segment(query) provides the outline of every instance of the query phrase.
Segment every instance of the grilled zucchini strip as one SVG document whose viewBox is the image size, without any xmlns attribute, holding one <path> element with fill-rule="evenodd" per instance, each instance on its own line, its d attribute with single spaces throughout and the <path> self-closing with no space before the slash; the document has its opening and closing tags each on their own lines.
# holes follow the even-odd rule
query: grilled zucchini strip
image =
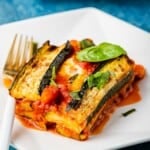
<svg viewBox="0 0 150 150">
<path fill-rule="evenodd" d="M 71 53 L 72 52 L 71 48 L 72 49 L 70 44 L 69 41 L 68 41 L 65 46 L 63 50 L 59 53 L 50 65 L 43 77 L 40 83 L 39 89 L 38 89 L 40 94 L 41 94 L 43 90 L 46 86 L 50 84 L 50 80 L 52 76 L 52 70 L 54 66 L 55 68 L 56 73 L 57 71 L 58 70 L 60 66 Z"/>
<path fill-rule="evenodd" d="M 82 101 L 79 108 L 75 110 L 71 109 L 66 116 L 66 112 L 61 112 L 61 113 L 57 115 L 57 113 L 53 112 L 48 112 L 45 117 L 48 122 L 55 122 L 56 124 L 56 130 L 60 133 L 66 136 L 68 136 L 79 140 L 83 140 L 87 139 L 91 129 L 94 124 L 103 110 L 103 106 L 107 106 L 107 102 L 117 93 L 129 83 L 131 83 L 131 81 L 133 81 L 134 76 L 133 69 L 133 65 L 131 61 L 129 60 L 127 56 L 122 56 L 118 58 L 117 58 L 103 66 L 100 70 L 98 71 L 103 72 L 110 71 L 112 76 L 109 81 L 102 89 L 98 89 L 97 87 L 89 88 L 87 90 L 84 94 Z"/>
<path fill-rule="evenodd" d="M 87 79 L 83 82 L 83 86 L 82 84 L 80 91 L 77 92 L 79 99 L 73 98 L 72 100 L 67 106 L 66 110 L 69 111 L 71 109 L 75 109 L 79 108 L 80 104 L 81 106 L 82 99 L 84 95 L 85 94 L 87 89 L 88 89 L 88 79 Z M 96 73 L 97 72 L 102 68 L 105 67 L 103 66 L 110 62 L 111 61 L 105 61 L 103 62 L 102 62 L 99 64 L 98 65 L 95 69 L 94 71 L 91 75 Z"/>
<path fill-rule="evenodd" d="M 27 99 L 32 101 L 39 100 L 40 98 L 39 90 L 41 93 L 42 89 L 46 86 L 48 80 L 49 81 L 47 78 L 47 74 L 48 74 L 50 78 L 51 72 L 51 66 L 54 66 L 54 62 L 57 67 L 56 68 L 60 65 L 65 58 L 70 52 L 70 50 L 66 49 L 66 44 L 63 45 L 59 47 L 56 47 L 52 45 L 50 45 L 49 41 L 43 45 L 33 57 L 20 71 L 16 77 L 9 91 L 10 91 L 10 94 L 17 99 Z M 65 53 L 64 55 L 63 57 L 63 53 Z M 46 81 L 44 80 L 47 79 L 47 80 Z"/>
</svg>

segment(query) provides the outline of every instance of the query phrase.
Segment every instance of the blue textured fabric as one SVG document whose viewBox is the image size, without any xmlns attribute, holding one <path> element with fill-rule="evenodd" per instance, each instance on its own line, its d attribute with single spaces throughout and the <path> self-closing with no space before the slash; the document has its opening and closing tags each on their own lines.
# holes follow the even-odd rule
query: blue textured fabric
<svg viewBox="0 0 150 150">
<path fill-rule="evenodd" d="M 150 0 L 79 0 L 81 1 L 73 0 L 68 0 L 70 1 L 64 0 L 13 0 L 0 0 L 0 24 L 2 24 L 20 20 L 33 17 L 38 16 L 54 13 L 77 8 L 90 7 L 95 7 L 100 9 L 126 21 L 147 31 L 150 31 Z"/>
<path fill-rule="evenodd" d="M 132 24 L 149 32 L 150 32 L 150 0 L 77 0 L 68 0 L 70 1 L 64 0 L 0 0 L 0 24 L 3 24 L 16 21 L 25 19 L 44 15 L 67 10 L 86 7 L 95 7 L 113 15 L 126 21 Z M 11 145 L 9 150 L 15 150 Z"/>
</svg>

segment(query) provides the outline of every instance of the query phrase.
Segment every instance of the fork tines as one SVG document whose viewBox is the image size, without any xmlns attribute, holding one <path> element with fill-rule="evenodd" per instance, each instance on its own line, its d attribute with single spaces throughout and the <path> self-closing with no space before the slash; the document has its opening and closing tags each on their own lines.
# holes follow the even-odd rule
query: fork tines
<svg viewBox="0 0 150 150">
<path fill-rule="evenodd" d="M 11 77 L 14 78 L 17 73 L 22 66 L 32 57 L 32 51 L 33 47 L 32 49 L 33 38 L 30 38 L 30 39 L 26 36 L 16 34 L 14 38 L 10 49 L 8 55 L 5 65 L 4 64 L 3 74 Z"/>
</svg>

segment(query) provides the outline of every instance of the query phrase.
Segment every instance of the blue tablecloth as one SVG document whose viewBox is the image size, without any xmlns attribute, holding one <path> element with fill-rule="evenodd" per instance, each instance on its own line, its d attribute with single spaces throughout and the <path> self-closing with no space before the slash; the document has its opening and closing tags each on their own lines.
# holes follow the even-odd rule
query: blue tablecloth
<svg viewBox="0 0 150 150">
<path fill-rule="evenodd" d="M 77 0 L 79 1 L 73 0 L 68 0 L 70 1 L 64 0 L 13 0 L 0 0 L 0 24 L 2 24 L 20 20 L 37 16 L 58 12 L 77 8 L 88 7 L 90 6 L 98 8 L 115 16 L 127 21 L 134 25 L 139 27 L 147 31 L 150 31 L 150 0 Z"/>
<path fill-rule="evenodd" d="M 75 1 L 77 0 L 72 0 L 66 1 L 68 0 L 0 0 L 0 24 L 3 24 L 16 21 L 25 19 L 39 16 L 63 11 L 77 8 L 90 7 L 95 7 L 100 9 L 111 14 L 128 22 L 140 28 L 149 32 L 150 32 L 150 0 L 98 0 L 81 0 Z M 143 150 L 150 149 L 150 144 L 148 143 L 146 144 L 142 144 L 135 147 L 128 148 L 129 150 L 132 149 Z M 9 150 L 14 150 L 11 146 Z"/>
</svg>

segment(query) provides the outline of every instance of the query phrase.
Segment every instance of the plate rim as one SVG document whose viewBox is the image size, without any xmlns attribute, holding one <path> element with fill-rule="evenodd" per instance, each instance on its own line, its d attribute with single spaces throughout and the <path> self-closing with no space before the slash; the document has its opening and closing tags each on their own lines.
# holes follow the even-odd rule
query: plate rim
<svg viewBox="0 0 150 150">
<path fill-rule="evenodd" d="M 57 17 L 56 16 L 61 14 L 64 13 L 62 14 L 70 13 L 78 11 L 83 11 L 83 10 L 85 11 L 90 10 L 94 11 L 92 10 L 106 14 L 111 17 L 115 18 L 120 21 L 125 23 L 135 28 L 136 28 L 141 31 L 149 35 L 150 35 L 148 32 L 142 29 L 127 22 L 119 18 L 116 18 L 116 17 L 109 14 L 105 12 L 94 7 L 85 7 L 87 8 L 82 8 L 70 10 L 69 11 L 59 12 L 55 13 L 42 16 L 39 16 L 31 18 L 26 19 L 13 22 L 0 25 L 0 28 L 4 26 L 6 27 L 7 26 L 11 26 L 12 24 L 21 23 L 27 22 L 31 20 L 31 21 L 34 20 L 39 19 L 45 17 L 53 16 Z M 148 140 L 150 140 L 150 137 L 146 140 L 143 141 L 146 142 Z M 125 146 L 129 146 L 133 144 L 133 141 L 131 144 Z M 115 147 L 117 148 L 121 148 L 122 146 L 120 147 Z M 135 143 L 136 145 L 136 142 Z M 13 144 L 12 145 L 13 147 Z"/>
</svg>

